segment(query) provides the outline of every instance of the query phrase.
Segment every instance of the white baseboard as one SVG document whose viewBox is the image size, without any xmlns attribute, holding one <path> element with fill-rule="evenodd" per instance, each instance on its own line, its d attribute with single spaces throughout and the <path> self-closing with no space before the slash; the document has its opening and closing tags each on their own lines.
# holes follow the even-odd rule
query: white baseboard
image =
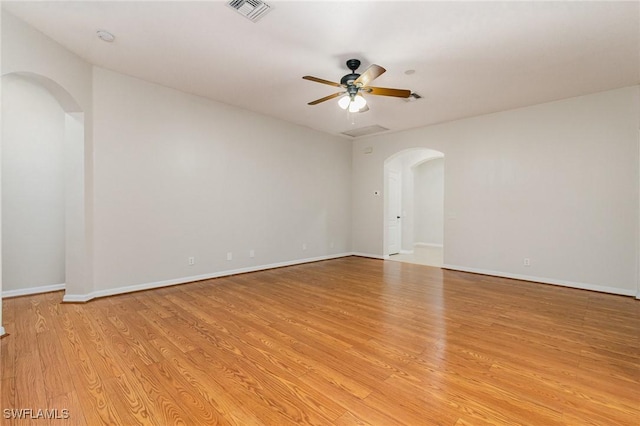
<svg viewBox="0 0 640 426">
<path fill-rule="evenodd" d="M 45 293 L 63 290 L 65 289 L 65 283 L 49 285 L 23 289 L 9 290 L 2 292 L 2 298 L 8 298 L 29 295 Z"/>
<path fill-rule="evenodd" d="M 414 252 L 414 250 L 400 250 L 400 254 L 413 254 Z"/>
<path fill-rule="evenodd" d="M 214 273 L 188 277 L 172 280 L 161 281 L 98 291 L 83 295 L 64 294 L 63 302 L 86 302 L 95 298 L 127 293 L 169 286 L 239 274 L 320 261 L 352 256 L 356 256 L 384 260 L 389 259 L 389 255 L 380 255 L 357 252 L 351 252 L 283 262 L 223 271 Z M 612 287 L 530 276 L 483 269 L 444 264 L 441 268 L 480 274 L 562 286 L 634 297 L 640 301 L 640 292 Z M 65 290 L 65 283 L 21 289 L 2 291 L 2 298 L 9 298 Z M 0 327 L 0 336 L 4 334 L 4 329 Z M 415 243 L 417 245 L 426 243 Z"/>
<path fill-rule="evenodd" d="M 82 303 L 97 298 L 153 289 L 199 281 L 246 273 L 302 264 L 351 256 L 353 253 L 342 253 L 340 254 L 328 255 L 311 258 L 300 259 L 276 263 L 222 271 L 208 274 L 186 277 L 170 280 L 140 284 L 96 291 L 86 294 L 65 294 L 63 298 L 63 302 L 72 303 Z"/>
<path fill-rule="evenodd" d="M 358 252 L 351 252 L 350 255 L 369 258 L 380 259 L 384 260 L 389 259 L 389 255 L 379 255 L 366 253 Z"/>
<path fill-rule="evenodd" d="M 413 246 L 422 247 L 428 247 L 443 248 L 443 244 L 431 243 L 421 242 L 417 242 L 413 244 L 415 245 Z"/>
<path fill-rule="evenodd" d="M 6 333 L 4 327 L 0 326 L 0 337 L 5 335 Z"/>
<path fill-rule="evenodd" d="M 606 293 L 630 296 L 634 296 L 636 290 L 630 290 L 613 287 L 568 281 L 531 276 L 504 272 L 465 267 L 455 265 L 445 264 L 441 268 L 459 271 L 513 279 L 561 286 Z"/>
</svg>

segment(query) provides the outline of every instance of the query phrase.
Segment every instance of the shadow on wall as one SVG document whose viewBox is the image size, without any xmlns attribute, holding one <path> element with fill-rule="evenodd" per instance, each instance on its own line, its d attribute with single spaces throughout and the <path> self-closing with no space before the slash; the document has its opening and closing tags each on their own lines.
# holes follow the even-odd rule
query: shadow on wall
<svg viewBox="0 0 640 426">
<path fill-rule="evenodd" d="M 384 256 L 400 253 L 412 253 L 416 243 L 432 244 L 441 247 L 444 243 L 443 219 L 444 201 L 444 153 L 435 150 L 423 148 L 414 148 L 399 152 L 386 159 L 384 163 L 384 219 L 383 224 Z M 430 241 L 423 241 L 426 237 Z"/>
</svg>

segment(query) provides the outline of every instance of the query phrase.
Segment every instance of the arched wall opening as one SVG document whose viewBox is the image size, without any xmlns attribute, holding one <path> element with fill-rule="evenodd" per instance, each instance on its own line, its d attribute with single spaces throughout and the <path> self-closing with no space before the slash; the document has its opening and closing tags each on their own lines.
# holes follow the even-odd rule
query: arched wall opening
<svg viewBox="0 0 640 426">
<path fill-rule="evenodd" d="M 444 153 L 426 148 L 414 148 L 401 151 L 390 156 L 384 162 L 384 215 L 383 226 L 384 256 L 391 259 L 441 266 L 443 262 L 442 256 L 444 241 Z"/>
<path fill-rule="evenodd" d="M 2 75 L 2 191 L 0 195 L 2 202 L 2 249 L 1 264 L 0 295 L 4 297 L 37 293 L 82 285 L 87 258 L 85 239 L 85 140 L 84 113 L 76 100 L 60 85 L 47 77 L 32 73 L 13 72 Z"/>
</svg>

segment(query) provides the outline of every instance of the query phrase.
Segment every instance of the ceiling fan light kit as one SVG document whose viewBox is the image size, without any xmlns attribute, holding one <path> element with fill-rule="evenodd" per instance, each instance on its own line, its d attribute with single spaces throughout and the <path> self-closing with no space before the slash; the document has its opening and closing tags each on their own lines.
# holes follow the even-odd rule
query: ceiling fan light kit
<svg viewBox="0 0 640 426">
<path fill-rule="evenodd" d="M 352 97 L 345 95 L 339 99 L 338 104 L 342 109 L 348 109 L 351 113 L 358 112 L 365 107 L 367 103 L 365 98 L 360 95 L 356 95 Z"/>
<path fill-rule="evenodd" d="M 350 59 L 345 63 L 351 72 L 342 77 L 339 83 L 310 76 L 304 76 L 303 79 L 346 89 L 346 91 L 333 94 L 308 103 L 308 105 L 315 105 L 337 97 L 341 97 L 338 102 L 339 107 L 347 110 L 352 113 L 357 112 L 364 112 L 369 110 L 366 100 L 362 94 L 365 93 L 373 95 L 398 97 L 401 98 L 408 98 L 412 95 L 410 90 L 375 87 L 368 85 L 375 79 L 381 75 L 386 71 L 383 67 L 373 64 L 361 74 L 355 73 L 361 63 L 358 59 Z"/>
</svg>

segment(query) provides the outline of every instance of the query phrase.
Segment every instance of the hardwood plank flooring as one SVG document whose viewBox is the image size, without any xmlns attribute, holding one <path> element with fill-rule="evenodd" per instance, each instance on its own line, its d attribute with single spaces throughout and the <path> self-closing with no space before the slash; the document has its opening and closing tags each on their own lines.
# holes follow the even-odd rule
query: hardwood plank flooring
<svg viewBox="0 0 640 426">
<path fill-rule="evenodd" d="M 277 425 L 300 424 L 327 425 L 640 425 L 640 302 L 632 298 L 458 272 L 419 265 L 350 257 L 99 299 L 85 304 L 61 304 L 62 292 L 3 300 L 4 325 L 9 336 L 1 340 L 0 381 L 2 425 Z M 6 410 L 68 409 L 69 419 L 6 419 Z"/>
</svg>

